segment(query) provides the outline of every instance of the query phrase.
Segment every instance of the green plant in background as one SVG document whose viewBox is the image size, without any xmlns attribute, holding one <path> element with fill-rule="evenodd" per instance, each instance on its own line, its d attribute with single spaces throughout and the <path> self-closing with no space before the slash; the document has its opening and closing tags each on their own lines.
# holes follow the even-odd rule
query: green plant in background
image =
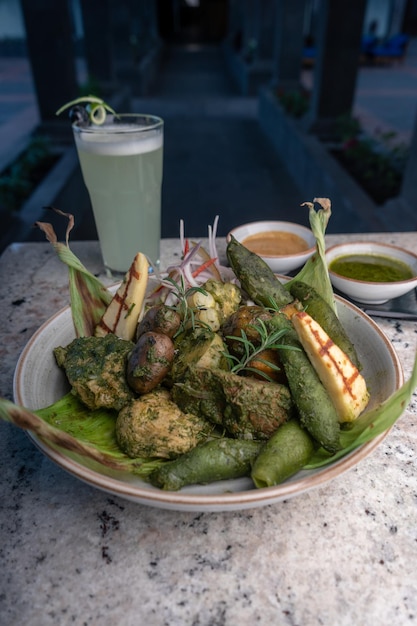
<svg viewBox="0 0 417 626">
<path fill-rule="evenodd" d="M 336 135 L 336 139 L 341 143 L 349 141 L 353 138 L 357 138 L 362 132 L 360 121 L 355 117 L 353 117 L 347 114 L 339 117 L 337 121 L 335 131 Z"/>
<path fill-rule="evenodd" d="M 277 89 L 276 95 L 281 105 L 287 114 L 295 118 L 302 118 L 308 110 L 310 105 L 310 94 L 306 90 L 298 89 L 287 91 L 283 89 Z"/>
<path fill-rule="evenodd" d="M 0 208 L 12 211 L 18 210 L 31 193 L 36 186 L 42 179 L 56 161 L 57 157 L 51 150 L 49 142 L 47 138 L 40 136 L 35 136 L 31 140 L 28 146 L 10 166 L 0 174 Z"/>
<path fill-rule="evenodd" d="M 363 132 L 358 119 L 348 116 L 344 116 L 339 119 L 336 131 L 339 147 L 333 150 L 333 154 L 370 195 L 378 205 L 389 199 L 396 196 L 400 193 L 403 176 L 409 153 L 408 147 L 402 143 L 398 143 L 394 132 L 382 132 L 377 130 L 373 136 L 367 135 Z"/>
<path fill-rule="evenodd" d="M 252 63 L 255 59 L 257 55 L 258 49 L 258 41 L 253 38 L 248 41 L 245 49 L 243 55 L 244 60 L 248 63 Z"/>
</svg>

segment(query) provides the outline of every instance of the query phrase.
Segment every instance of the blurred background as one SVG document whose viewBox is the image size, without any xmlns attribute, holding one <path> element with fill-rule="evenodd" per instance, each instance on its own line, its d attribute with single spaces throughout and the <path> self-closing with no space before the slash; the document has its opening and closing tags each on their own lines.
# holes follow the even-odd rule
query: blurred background
<svg viewBox="0 0 417 626">
<path fill-rule="evenodd" d="M 148 112 L 164 117 L 165 127 L 162 237 L 177 237 L 180 219 L 184 219 L 188 236 L 204 236 L 216 215 L 220 215 L 219 234 L 224 236 L 233 226 L 258 219 L 286 219 L 307 224 L 307 213 L 301 204 L 316 197 L 331 197 L 333 212 L 328 232 L 417 231 L 417 211 L 413 185 L 417 172 L 417 138 L 414 130 L 417 100 L 417 0 L 352 0 L 347 3 L 311 0 L 0 0 L 0 251 L 11 242 L 44 239 L 33 226 L 34 220 L 55 221 L 43 207 L 51 205 L 76 216 L 72 239 L 93 239 L 97 237 L 88 196 L 81 178 L 68 116 L 54 114 L 62 104 L 84 94 L 95 94 L 105 99 L 119 112 Z"/>
</svg>

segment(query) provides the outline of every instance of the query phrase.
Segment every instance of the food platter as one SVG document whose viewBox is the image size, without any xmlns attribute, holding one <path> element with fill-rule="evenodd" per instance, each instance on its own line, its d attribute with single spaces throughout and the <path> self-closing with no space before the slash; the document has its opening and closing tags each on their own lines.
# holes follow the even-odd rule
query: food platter
<svg viewBox="0 0 417 626">
<path fill-rule="evenodd" d="M 166 509 L 189 511 L 217 511 L 240 510 L 272 504 L 304 493 L 333 479 L 353 467 L 367 456 L 379 445 L 386 435 L 382 434 L 330 465 L 314 470 L 303 470 L 281 485 L 260 489 L 255 488 L 250 479 L 240 479 L 217 482 L 209 485 L 196 485 L 184 488 L 177 492 L 162 491 L 129 473 L 112 470 L 93 461 L 40 439 L 32 433 L 28 433 L 34 443 L 48 458 L 77 478 L 94 487 L 134 502 Z M 68 307 L 57 313 L 44 323 L 32 337 L 21 354 L 14 374 L 14 398 L 16 403 L 31 410 L 36 410 L 52 404 L 64 395 L 69 389 L 64 375 L 55 362 L 52 349 L 60 345 L 66 346 L 75 336 L 70 308 Z M 362 311 L 346 300 L 336 296 L 339 318 L 357 348 L 371 397 L 369 408 L 375 406 L 387 398 L 403 384 L 403 371 L 397 355 L 389 340 L 375 322 Z"/>
</svg>

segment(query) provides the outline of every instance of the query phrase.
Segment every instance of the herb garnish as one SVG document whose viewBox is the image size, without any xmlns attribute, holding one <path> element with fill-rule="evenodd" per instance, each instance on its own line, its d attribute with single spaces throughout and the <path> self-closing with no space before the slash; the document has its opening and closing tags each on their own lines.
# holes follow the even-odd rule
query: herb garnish
<svg viewBox="0 0 417 626">
<path fill-rule="evenodd" d="M 175 337 L 182 333 L 185 329 L 190 327 L 194 330 L 198 324 L 198 326 L 207 326 L 207 325 L 197 321 L 195 317 L 196 308 L 189 305 L 189 299 L 194 293 L 198 292 L 206 296 L 208 292 L 201 287 L 191 287 L 187 288 L 184 277 L 181 275 L 178 282 L 169 276 L 163 279 L 161 283 L 169 283 L 169 287 L 179 302 L 171 308 L 179 313 L 182 321 L 180 326 L 175 335 Z"/>
<path fill-rule="evenodd" d="M 247 326 L 258 333 L 260 341 L 259 345 L 255 345 L 249 340 L 245 331 L 241 328 L 241 336 L 228 336 L 225 338 L 240 342 L 243 346 L 245 354 L 240 358 L 228 353 L 224 353 L 225 357 L 234 363 L 231 369 L 232 372 L 236 374 L 243 370 L 253 372 L 262 376 L 271 383 L 274 380 L 266 373 L 250 365 L 253 360 L 257 357 L 257 361 L 264 364 L 274 371 L 279 372 L 280 370 L 279 366 L 265 359 L 259 358 L 259 356 L 264 350 L 271 349 L 286 349 L 301 350 L 297 347 L 284 345 L 279 341 L 283 335 L 287 333 L 287 329 L 281 329 L 270 333 L 267 328 L 264 320 L 258 319 L 256 323 Z"/>
<path fill-rule="evenodd" d="M 80 116 L 79 119 L 81 120 L 85 119 L 85 123 L 89 121 L 96 125 L 102 125 L 106 119 L 107 111 L 116 116 L 116 113 L 113 108 L 101 99 L 95 96 L 91 95 L 80 97 L 67 103 L 57 110 L 55 115 L 59 115 L 64 111 L 68 109 L 74 109 L 76 114 L 74 117 Z M 84 117 L 82 112 L 86 112 L 87 115 Z"/>
</svg>

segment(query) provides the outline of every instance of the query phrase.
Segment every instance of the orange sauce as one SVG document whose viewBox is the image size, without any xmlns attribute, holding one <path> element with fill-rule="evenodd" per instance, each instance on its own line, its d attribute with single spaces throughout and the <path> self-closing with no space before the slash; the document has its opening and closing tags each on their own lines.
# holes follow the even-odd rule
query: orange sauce
<svg viewBox="0 0 417 626">
<path fill-rule="evenodd" d="M 242 244 L 250 250 L 261 256 L 269 255 L 270 256 L 281 256 L 295 254 L 302 252 L 308 249 L 308 244 L 304 239 L 294 233 L 283 231 L 266 231 L 250 235 L 243 240 Z"/>
</svg>

